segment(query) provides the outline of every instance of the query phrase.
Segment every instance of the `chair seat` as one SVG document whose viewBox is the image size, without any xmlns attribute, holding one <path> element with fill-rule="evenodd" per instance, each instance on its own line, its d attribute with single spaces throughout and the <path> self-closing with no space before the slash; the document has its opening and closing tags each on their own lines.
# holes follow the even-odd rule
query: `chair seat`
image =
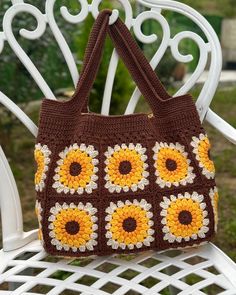
<svg viewBox="0 0 236 295">
<path fill-rule="evenodd" d="M 168 295 L 171 288 L 175 294 L 188 295 L 213 294 L 232 295 L 236 295 L 236 266 L 224 253 L 211 243 L 192 249 L 167 251 L 159 253 L 151 251 L 133 255 L 117 255 L 102 257 L 93 257 L 77 259 L 52 257 L 45 253 L 39 241 L 34 241 L 24 247 L 14 251 L 8 252 L 0 251 L 0 294 L 47 294 L 52 295 L 56 294 L 71 295 L 81 294 L 86 295 L 100 295 L 111 294 L 122 295 L 126 294 L 130 295 L 145 294 L 153 295 L 158 294 Z"/>
</svg>

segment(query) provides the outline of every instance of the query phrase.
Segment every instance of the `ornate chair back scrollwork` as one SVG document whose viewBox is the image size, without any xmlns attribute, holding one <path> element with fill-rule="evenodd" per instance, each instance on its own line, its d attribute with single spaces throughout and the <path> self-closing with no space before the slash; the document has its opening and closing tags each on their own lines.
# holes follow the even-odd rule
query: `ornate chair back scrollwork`
<svg viewBox="0 0 236 295">
<path fill-rule="evenodd" d="M 138 255 L 129 262 L 116 257 L 107 257 L 94 259 L 84 268 L 74 266 L 70 260 L 62 260 L 56 264 L 44 261 L 46 254 L 41 248 L 37 241 L 37 231 L 24 232 L 22 215 L 19 195 L 13 175 L 5 155 L 0 146 L 0 205 L 2 221 L 3 243 L 3 249 L 0 253 L 0 278 L 0 285 L 4 280 L 14 282 L 21 282 L 22 286 L 8 294 L 24 294 L 33 286 L 42 282 L 54 288 L 47 294 L 58 294 L 66 288 L 74 292 L 80 290 L 81 294 L 108 294 L 101 289 L 108 281 L 120 286 L 114 294 L 125 294 L 132 289 L 138 294 L 163 294 L 158 292 L 171 285 L 182 294 L 204 294 L 200 288 L 216 283 L 226 291 L 222 294 L 235 294 L 236 286 L 236 266 L 220 250 L 211 244 L 192 250 L 177 254 L 174 258 L 165 253 L 159 254 L 151 252 Z M 190 63 L 194 58 L 190 53 L 185 55 L 180 52 L 180 42 L 186 39 L 190 39 L 195 42 L 199 50 L 200 56 L 195 69 L 184 85 L 179 89 L 175 95 L 182 95 L 191 90 L 198 80 L 207 66 L 209 69 L 206 81 L 203 86 L 197 99 L 196 104 L 201 120 L 205 119 L 231 141 L 236 144 L 236 130 L 227 123 L 209 108 L 219 82 L 221 72 L 222 60 L 221 47 L 217 36 L 213 29 L 203 16 L 188 6 L 179 2 L 171 0 L 136 0 L 138 6 L 143 7 L 137 16 L 133 15 L 131 0 L 117 0 L 125 13 L 125 23 L 133 32 L 138 41 L 144 44 L 152 44 L 160 37 L 154 33 L 146 36 L 142 30 L 142 24 L 149 19 L 156 21 L 162 29 L 162 37 L 157 50 L 151 59 L 150 63 L 153 68 L 157 67 L 169 47 L 174 58 L 180 63 Z M 59 47 L 67 65 L 74 85 L 76 85 L 79 78 L 79 73 L 71 50 L 57 24 L 54 14 L 54 8 L 56 0 L 45 0 L 45 11 L 41 12 L 38 8 L 21 0 L 11 0 L 12 4 L 6 12 L 2 21 L 2 33 L 0 30 L 0 55 L 7 42 L 45 96 L 50 99 L 57 99 L 39 71 L 19 43 L 13 33 L 13 20 L 18 14 L 27 13 L 35 18 L 37 22 L 36 28 L 32 31 L 22 28 L 18 33 L 24 38 L 30 40 L 38 39 L 44 34 L 48 25 Z M 64 20 L 72 24 L 82 23 L 90 13 L 96 18 L 98 14 L 102 0 L 85 1 L 87 0 L 79 0 L 80 10 L 77 15 L 72 15 L 66 6 L 60 7 L 60 12 Z M 170 25 L 162 12 L 168 10 L 184 15 L 199 27 L 204 38 L 192 31 L 183 31 L 173 35 Z M 109 114 L 112 90 L 119 59 L 115 49 L 110 59 L 104 93 L 101 113 L 105 115 Z M 25 126 L 35 138 L 37 134 L 37 127 L 29 117 L 8 97 L 0 90 L 0 103 L 10 110 Z M 22 277 L 16 279 L 16 275 L 29 266 L 44 268 L 43 272 L 35 277 Z M 125 114 L 133 113 L 140 97 L 140 91 L 136 87 L 126 109 Z M 62 284 L 57 280 L 48 279 L 57 269 L 74 273 Z M 74 283 L 85 275 L 92 275 L 98 279 L 88 288 Z M 200 283 L 190 286 L 181 279 L 190 273 L 194 273 L 204 279 Z M 130 280 L 119 278 L 120 274 L 130 269 L 139 273 L 136 277 Z M 117 266 L 109 274 L 97 268 L 105 263 Z M 150 290 L 142 282 L 150 276 L 158 281 Z M 34 253 L 27 261 L 14 259 L 25 252 Z M 176 273 L 162 273 L 161 269 L 166 269 L 172 265 L 180 270 Z M 204 261 L 198 263 L 196 267 L 186 260 L 200 256 Z M 148 268 L 144 263 L 148 258 L 158 262 L 152 268 Z M 115 8 L 110 19 L 111 24 L 118 18 L 119 11 Z M 219 271 L 218 276 L 207 269 L 214 266 Z M 12 268 L 4 273 L 4 271 L 9 264 Z"/>
</svg>

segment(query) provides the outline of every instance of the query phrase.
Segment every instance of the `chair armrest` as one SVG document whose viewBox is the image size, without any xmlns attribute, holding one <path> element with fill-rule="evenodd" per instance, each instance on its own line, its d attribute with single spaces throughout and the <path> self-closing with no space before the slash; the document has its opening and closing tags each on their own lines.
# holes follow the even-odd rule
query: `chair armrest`
<svg viewBox="0 0 236 295">
<path fill-rule="evenodd" d="M 224 137 L 234 144 L 236 144 L 236 129 L 219 116 L 209 108 L 209 109 L 206 115 L 206 121 L 212 125 L 214 127 L 221 133 L 225 136 Z"/>
</svg>

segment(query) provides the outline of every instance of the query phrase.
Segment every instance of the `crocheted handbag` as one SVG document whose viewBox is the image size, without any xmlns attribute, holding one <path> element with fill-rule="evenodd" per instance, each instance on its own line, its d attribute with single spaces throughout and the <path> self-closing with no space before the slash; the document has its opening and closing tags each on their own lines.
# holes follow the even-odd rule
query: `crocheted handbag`
<svg viewBox="0 0 236 295">
<path fill-rule="evenodd" d="M 37 142 L 35 149 L 35 158 L 38 166 L 35 178 L 35 185 L 37 193 L 36 209 L 40 227 L 40 237 L 47 252 L 51 254 L 67 256 L 106 255 L 110 253 L 124 253 L 135 252 L 151 249 L 159 250 L 171 248 L 187 247 L 203 243 L 212 238 L 217 226 L 217 205 L 218 195 L 214 180 L 215 168 L 209 154 L 210 144 L 205 131 L 201 125 L 195 105 L 191 96 L 187 95 L 172 98 L 166 91 L 123 22 L 119 18 L 114 24 L 109 26 L 110 10 L 103 10 L 99 15 L 93 27 L 85 54 L 83 69 L 75 92 L 71 100 L 65 102 L 44 99 L 42 103 Z M 138 114 L 119 116 L 106 116 L 92 113 L 87 110 L 88 98 L 98 70 L 107 33 L 109 34 L 117 51 L 152 110 L 154 115 Z"/>
</svg>

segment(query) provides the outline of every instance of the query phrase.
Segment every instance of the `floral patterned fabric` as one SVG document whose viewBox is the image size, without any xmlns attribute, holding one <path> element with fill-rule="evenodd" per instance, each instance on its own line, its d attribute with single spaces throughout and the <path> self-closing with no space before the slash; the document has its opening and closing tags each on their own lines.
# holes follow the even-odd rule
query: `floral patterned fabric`
<svg viewBox="0 0 236 295">
<path fill-rule="evenodd" d="M 39 222 L 39 236 L 46 251 L 50 254 L 73 257 L 137 252 L 147 250 L 160 250 L 195 246 L 210 241 L 217 229 L 218 218 L 217 207 L 219 197 L 215 181 L 215 169 L 210 153 L 211 147 L 209 139 L 201 123 L 193 98 L 189 95 L 171 97 L 166 91 L 123 22 L 119 18 L 114 24 L 109 26 L 109 17 L 112 11 L 104 10 L 99 15 L 92 30 L 86 51 L 84 64 L 77 87 L 71 100 L 62 102 L 54 100 L 44 99 L 42 103 L 37 140 L 34 153 L 37 166 L 35 176 L 35 188 L 37 192 L 36 212 Z M 95 114 L 87 110 L 88 99 L 101 59 L 101 55 L 107 32 L 110 36 L 119 55 L 124 62 L 141 92 L 152 110 L 153 114 L 136 114 L 121 116 L 107 116 Z"/>
</svg>

